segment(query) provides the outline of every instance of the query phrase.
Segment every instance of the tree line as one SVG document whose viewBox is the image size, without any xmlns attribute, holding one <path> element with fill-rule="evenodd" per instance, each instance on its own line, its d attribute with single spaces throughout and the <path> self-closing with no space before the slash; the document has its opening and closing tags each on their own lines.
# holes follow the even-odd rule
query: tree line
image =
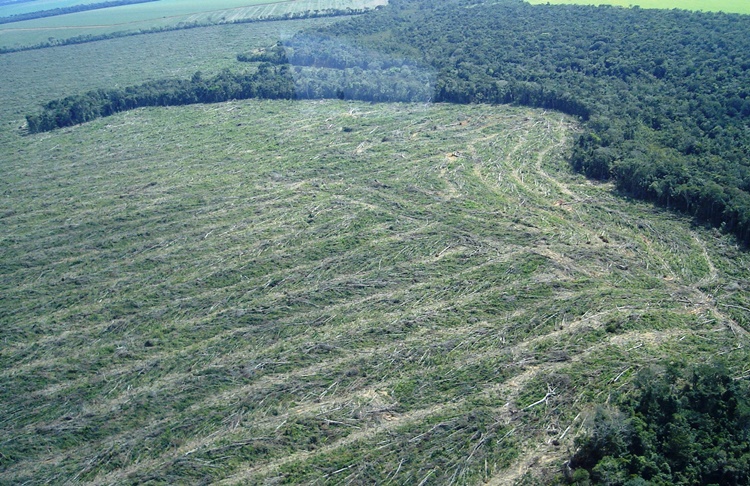
<svg viewBox="0 0 750 486">
<path fill-rule="evenodd" d="M 292 66 L 288 64 L 276 65 L 262 62 L 253 73 L 239 73 L 225 70 L 215 76 L 204 77 L 201 73 L 197 73 L 190 79 L 167 79 L 154 81 L 121 89 L 99 89 L 49 102 L 43 106 L 41 112 L 25 116 L 29 133 L 37 133 L 75 125 L 124 111 L 149 106 L 175 106 L 199 103 L 212 103 L 251 98 L 280 99 L 346 99 L 379 102 L 429 101 L 432 94 L 432 84 L 428 73 L 407 67 L 365 71 L 359 68 L 337 69 Z"/>
<path fill-rule="evenodd" d="M 295 67 L 301 81 L 300 98 L 330 97 L 327 93 L 355 91 L 345 98 L 366 101 L 419 101 L 432 100 L 459 103 L 480 102 L 502 104 L 513 104 L 557 110 L 587 120 L 590 115 L 589 108 L 568 93 L 546 88 L 536 82 L 495 80 L 485 86 L 473 86 L 465 80 L 438 76 L 436 69 L 428 63 L 400 53 L 388 53 L 362 47 L 343 37 L 312 32 L 300 34 L 272 47 L 238 55 L 239 62 L 267 62 L 279 65 L 291 65 Z M 396 90 L 381 81 L 388 73 L 397 74 L 389 79 L 396 85 L 404 85 L 404 79 L 415 73 L 422 73 L 421 80 L 417 84 L 431 83 L 429 94 L 412 86 L 406 89 L 411 95 L 403 95 L 403 89 Z M 318 94 L 309 95 L 304 86 L 310 83 L 322 87 Z M 356 84 L 361 88 L 352 90 L 352 83 Z"/>
<path fill-rule="evenodd" d="M 42 113 L 32 114 L 26 116 L 29 132 L 36 133 L 71 126 L 124 111 L 147 106 L 175 106 L 202 103 L 213 103 L 246 98 L 289 99 L 295 98 L 295 90 L 286 66 L 276 67 L 266 63 L 253 73 L 235 73 L 225 70 L 215 76 L 205 77 L 199 72 L 194 74 L 190 80 L 171 79 L 154 81 L 121 89 L 97 90 L 52 101 L 44 105 Z"/>
</svg>

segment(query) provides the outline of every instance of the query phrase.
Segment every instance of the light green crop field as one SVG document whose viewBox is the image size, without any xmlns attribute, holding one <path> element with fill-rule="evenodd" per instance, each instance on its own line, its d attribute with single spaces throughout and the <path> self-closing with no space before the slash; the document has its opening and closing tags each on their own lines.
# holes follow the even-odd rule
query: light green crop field
<svg viewBox="0 0 750 486">
<path fill-rule="evenodd" d="M 532 4 L 568 4 L 591 5 L 614 5 L 624 7 L 638 6 L 642 8 L 667 9 L 679 9 L 699 11 L 750 14 L 750 2 L 743 0 L 526 0 Z"/>
<path fill-rule="evenodd" d="M 0 16 L 8 16 L 53 9 L 71 7 L 71 6 L 95 4 L 96 3 L 102 3 L 97 0 L 90 0 L 86 1 L 80 0 L 35 0 L 30 2 L 14 3 L 6 5 L 0 6 Z"/>
<path fill-rule="evenodd" d="M 353 9 L 370 8 L 388 3 L 386 0 L 224 0 L 217 2 L 206 2 L 194 0 L 161 0 L 157 2 L 129 5 L 0 25 L 0 47 L 14 47 L 38 44 L 51 38 L 62 39 L 83 35 L 97 35 L 122 31 L 133 31 L 158 27 L 176 26 L 180 24 L 199 23 L 216 23 L 240 20 L 282 16 L 286 14 L 331 9 Z"/>
</svg>

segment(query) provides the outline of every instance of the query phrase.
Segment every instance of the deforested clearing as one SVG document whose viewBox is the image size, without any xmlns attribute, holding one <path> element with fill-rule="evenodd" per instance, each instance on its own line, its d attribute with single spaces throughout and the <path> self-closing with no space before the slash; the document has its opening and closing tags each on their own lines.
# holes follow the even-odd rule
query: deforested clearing
<svg viewBox="0 0 750 486">
<path fill-rule="evenodd" d="M 747 363 L 746 312 L 747 257 L 729 239 L 650 206 L 613 195 L 610 187 L 571 174 L 565 160 L 578 124 L 560 113 L 489 105 L 377 104 L 337 101 L 246 101 L 210 105 L 136 110 L 61 131 L 9 140 L 3 159 L 1 320 L 0 393 L 2 480 L 7 482 L 192 483 L 260 484 L 282 478 L 285 482 L 504 483 L 566 458 L 589 407 L 629 383 L 638 370 L 660 360 L 688 356 L 699 362 L 720 355 Z"/>
<path fill-rule="evenodd" d="M 666 10 L 537 5 L 511 0 L 390 0 L 314 0 L 261 4 L 206 14 L 181 26 L 176 6 L 160 28 L 75 41 L 40 38 L 34 49 L 0 55 L 0 484 L 504 484 L 747 484 L 750 470 L 750 353 L 750 256 L 749 133 L 749 16 Z M 277 9 L 260 22 L 227 24 L 255 9 Z M 180 5 L 227 10 L 241 2 L 190 2 Z"/>
</svg>

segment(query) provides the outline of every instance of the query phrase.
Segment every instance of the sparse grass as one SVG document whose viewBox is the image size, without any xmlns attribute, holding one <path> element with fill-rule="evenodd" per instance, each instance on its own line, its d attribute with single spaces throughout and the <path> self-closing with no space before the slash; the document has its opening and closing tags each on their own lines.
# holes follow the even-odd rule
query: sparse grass
<svg viewBox="0 0 750 486">
<path fill-rule="evenodd" d="M 748 266 L 730 240 L 645 204 L 628 202 L 568 171 L 564 158 L 577 125 L 561 114 L 509 107 L 266 101 L 131 111 L 81 126 L 33 136 L 7 132 L 2 157 L 1 203 L 0 332 L 0 481 L 13 483 L 78 481 L 98 483 L 187 482 L 261 483 L 278 479 L 287 482 L 502 483 L 528 470 L 538 471 L 565 455 L 589 405 L 604 402 L 610 390 L 626 385 L 636 369 L 667 359 L 698 361 L 729 355 L 738 375 L 749 367 L 746 345 Z"/>
<path fill-rule="evenodd" d="M 568 4 L 591 5 L 613 5 L 623 7 L 630 7 L 637 6 L 641 8 L 668 9 L 680 9 L 698 11 L 750 14 L 750 5 L 744 0 L 526 0 L 533 4 Z"/>
</svg>

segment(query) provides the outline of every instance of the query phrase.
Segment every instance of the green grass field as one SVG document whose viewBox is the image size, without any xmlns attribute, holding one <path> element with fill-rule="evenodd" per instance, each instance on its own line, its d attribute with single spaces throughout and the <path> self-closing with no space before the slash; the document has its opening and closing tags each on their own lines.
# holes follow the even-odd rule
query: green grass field
<svg viewBox="0 0 750 486">
<path fill-rule="evenodd" d="M 720 12 L 731 13 L 750 14 L 750 3 L 745 0 L 526 0 L 533 4 L 568 4 L 591 5 L 614 5 L 624 7 L 638 6 L 642 8 L 671 9 L 680 9 L 711 12 Z"/>
<path fill-rule="evenodd" d="M 286 14 L 329 9 L 351 9 L 369 8 L 385 4 L 386 0 L 223 0 L 219 2 L 203 2 L 195 0 L 161 0 L 157 2 L 137 4 L 6 24 L 0 26 L 0 47 L 14 47 L 32 45 L 47 41 L 50 37 L 58 39 L 63 39 L 83 35 L 99 35 L 114 32 L 166 27 L 197 22 L 206 24 L 267 17 L 278 17 Z"/>
</svg>

